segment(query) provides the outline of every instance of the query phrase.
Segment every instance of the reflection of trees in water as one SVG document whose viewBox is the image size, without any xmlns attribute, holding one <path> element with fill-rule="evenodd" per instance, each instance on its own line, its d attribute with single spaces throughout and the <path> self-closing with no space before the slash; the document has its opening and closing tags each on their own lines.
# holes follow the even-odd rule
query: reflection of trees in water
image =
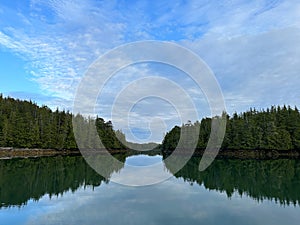
<svg viewBox="0 0 300 225">
<path fill-rule="evenodd" d="M 26 204 L 29 199 L 39 200 L 44 194 L 49 194 L 50 198 L 53 194 L 57 196 L 67 191 L 71 191 L 73 192 L 82 186 L 86 186 L 90 185 L 94 187 L 99 185 L 103 182 L 107 183 L 109 181 L 98 174 L 91 168 L 89 166 L 82 157 L 76 156 L 67 156 L 65 157 L 59 156 L 57 157 L 50 157 L 34 158 L 20 159 L 0 160 L 0 203 L 1 203 L 0 207 L 4 207 L 14 205 L 20 206 Z M 123 162 L 125 162 L 126 155 L 121 154 L 113 156 Z M 121 169 L 115 167 L 111 169 L 117 171 Z M 111 173 L 115 171 L 105 171 Z"/>
<path fill-rule="evenodd" d="M 228 197 L 231 197 L 235 191 L 241 195 L 247 195 L 259 201 L 267 199 L 274 200 L 282 204 L 296 204 L 300 205 L 300 161 L 287 159 L 269 160 L 235 160 L 229 159 L 215 160 L 211 166 L 203 172 L 199 172 L 198 169 L 200 158 L 194 156 L 181 170 L 174 175 L 176 178 L 183 178 L 187 183 L 203 185 L 206 189 L 226 192 Z M 19 206 L 26 204 L 29 199 L 38 200 L 47 193 L 51 197 L 61 195 L 67 191 L 75 191 L 80 187 L 90 186 L 95 187 L 109 181 L 92 170 L 81 156 L 59 156 L 57 157 L 47 157 L 22 159 L 0 160 L 0 203 L 0 207 Z M 107 166 L 106 175 L 109 175 L 122 169 L 115 166 Z M 117 154 L 113 156 L 123 163 L 130 154 Z M 172 172 L 172 166 L 165 164 L 166 168 Z"/>
<path fill-rule="evenodd" d="M 196 183 L 200 185 L 204 185 L 205 188 L 211 190 L 216 190 L 222 192 L 226 192 L 228 197 L 231 197 L 235 191 L 241 195 L 247 195 L 259 201 L 266 199 L 273 200 L 282 204 L 296 204 L 300 205 L 300 161 L 287 159 L 267 160 L 215 160 L 211 166 L 206 170 L 200 173 L 198 170 L 200 159 L 199 157 L 193 157 L 184 168 L 174 175 L 176 178 L 182 178 L 187 182 L 192 184 Z M 167 165 L 165 165 L 168 169 L 173 168 Z"/>
</svg>

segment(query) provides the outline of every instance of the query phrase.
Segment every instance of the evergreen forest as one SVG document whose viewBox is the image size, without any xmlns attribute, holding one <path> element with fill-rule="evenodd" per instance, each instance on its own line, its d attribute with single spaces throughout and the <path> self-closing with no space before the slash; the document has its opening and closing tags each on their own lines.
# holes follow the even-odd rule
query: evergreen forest
<svg viewBox="0 0 300 225">
<path fill-rule="evenodd" d="M 225 136 L 220 150 L 300 150 L 300 114 L 297 107 L 292 108 L 288 106 L 277 107 L 273 106 L 264 110 L 258 111 L 254 109 L 239 114 L 235 113 L 231 116 L 225 115 L 227 119 Z M 181 131 L 183 126 L 186 129 L 194 129 L 196 126 L 200 126 L 199 138 L 197 144 L 197 149 L 205 149 L 209 140 L 212 118 L 204 118 L 199 122 L 184 124 L 180 127 L 176 126 L 166 134 L 161 147 L 163 151 L 174 150 L 176 147 L 179 140 Z"/>
<path fill-rule="evenodd" d="M 70 112 L 62 110 L 62 111 L 57 110 L 53 111 L 46 106 L 39 107 L 38 105 L 30 101 L 19 100 L 8 97 L 4 97 L 0 94 L 0 147 L 30 148 L 53 149 L 59 150 L 66 149 L 77 149 L 77 145 L 75 139 L 72 126 L 72 119 L 74 116 Z M 99 135 L 104 146 L 109 149 L 124 149 L 124 146 L 117 137 L 125 136 L 119 131 L 114 131 L 112 125 L 111 121 L 105 121 L 101 118 L 86 118 L 80 115 L 75 115 L 76 119 L 81 121 L 84 127 L 88 127 L 92 124 L 96 126 Z M 89 146 L 88 142 L 85 146 Z"/>
<path fill-rule="evenodd" d="M 86 128 L 95 123 L 99 137 L 106 148 L 111 149 L 126 149 L 125 145 L 126 139 L 125 135 L 119 130 L 114 130 L 111 121 L 106 121 L 100 117 L 92 118 L 86 118 L 81 115 L 74 115 L 68 111 L 55 109 L 55 112 L 46 106 L 39 106 L 31 101 L 20 100 L 9 97 L 3 97 L 0 93 L 0 147 L 29 148 L 54 149 L 77 149 L 77 145 L 75 139 L 72 124 L 72 120 L 74 117 L 82 123 Z M 235 113 L 232 116 L 226 115 L 227 120 L 225 137 L 221 147 L 222 150 L 300 150 L 300 114 L 297 107 L 283 106 L 273 106 L 264 110 L 249 109 L 251 110 L 239 114 Z M 176 126 L 167 133 L 164 138 L 160 147 L 162 151 L 173 150 L 176 148 L 182 127 L 192 129 L 199 125 L 200 129 L 197 145 L 197 149 L 205 149 L 210 135 L 212 118 L 203 118 L 200 122 L 198 121 L 180 126 Z M 88 140 L 94 140 L 86 134 L 86 146 L 94 147 Z"/>
</svg>

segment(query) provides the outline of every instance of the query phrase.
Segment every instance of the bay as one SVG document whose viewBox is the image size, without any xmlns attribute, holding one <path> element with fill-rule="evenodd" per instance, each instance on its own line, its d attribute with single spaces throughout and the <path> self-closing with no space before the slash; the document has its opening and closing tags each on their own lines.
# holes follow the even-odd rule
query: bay
<svg viewBox="0 0 300 225">
<path fill-rule="evenodd" d="M 197 171 L 200 158 L 194 157 L 178 172 L 174 174 L 166 164 L 164 170 L 171 174 L 171 178 L 158 184 L 141 187 L 133 187 L 121 185 L 104 178 L 91 169 L 81 156 L 58 156 L 52 157 L 0 160 L 0 224 L 122 224 L 298 224 L 300 217 L 300 160 L 289 159 L 263 160 L 218 159 L 206 170 L 202 172 Z M 115 171 L 111 171 L 111 176 L 122 171 L 129 165 L 140 166 L 146 166 L 164 160 L 159 154 L 154 156 L 142 155 L 129 156 L 120 154 L 113 156 L 126 163 L 125 167 Z"/>
</svg>

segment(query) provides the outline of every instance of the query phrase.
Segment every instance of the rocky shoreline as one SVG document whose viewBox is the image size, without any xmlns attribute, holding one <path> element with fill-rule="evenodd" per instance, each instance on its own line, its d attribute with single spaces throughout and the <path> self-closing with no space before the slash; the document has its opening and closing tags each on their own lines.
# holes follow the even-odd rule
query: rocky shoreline
<svg viewBox="0 0 300 225">
<path fill-rule="evenodd" d="M 62 149 L 63 150 L 49 149 L 42 149 L 36 148 L 34 149 L 22 148 L 2 147 L 0 147 L 0 159 L 22 158 L 29 158 L 51 156 L 55 156 L 60 155 L 64 156 L 69 155 L 81 155 L 81 152 L 77 149 L 68 150 Z M 102 152 L 105 153 L 109 151 L 110 154 L 114 154 L 123 153 L 121 154 L 127 153 L 131 153 L 131 150 L 125 149 L 119 149 L 109 150 L 104 149 L 92 150 L 87 149 L 85 153 L 86 154 L 93 154 L 97 153 L 98 154 Z"/>
<path fill-rule="evenodd" d="M 280 150 L 240 150 L 230 151 L 226 150 L 228 151 L 221 151 L 218 155 L 219 158 L 229 158 L 248 159 L 270 159 L 287 158 L 291 158 L 295 159 L 300 158 L 300 154 L 299 151 L 293 150 L 285 151 L 287 150 L 278 151 Z"/>
<path fill-rule="evenodd" d="M 0 159 L 22 158 L 35 157 L 51 156 L 60 155 L 74 155 L 79 154 L 81 153 L 77 150 L 65 150 L 45 149 L 30 149 L 5 147 L 1 147 L 3 148 L 0 148 Z"/>
<path fill-rule="evenodd" d="M 222 159 L 222 158 L 235 159 L 259 159 L 257 160 L 264 159 L 274 159 L 285 158 L 296 159 L 300 159 L 300 151 L 298 150 L 281 150 L 283 151 L 277 150 L 220 150 L 217 156 L 215 157 Z M 193 156 L 197 156 L 199 157 L 203 155 L 204 151 L 203 149 L 196 149 L 194 152 Z M 181 155 L 183 156 L 185 155 L 185 151 L 183 150 L 178 152 L 175 154 L 179 156 Z M 166 157 L 173 153 L 171 151 L 169 152 L 165 152 L 161 153 Z"/>
<path fill-rule="evenodd" d="M 216 158 L 248 159 L 268 159 L 289 158 L 300 159 L 300 152 L 297 150 L 282 151 L 274 150 L 220 150 Z M 20 148 L 4 147 L 0 147 L 0 159 L 22 158 L 37 157 L 51 156 L 62 155 L 81 155 L 81 152 L 77 149 L 67 150 L 45 149 L 41 149 L 35 148 L 37 149 Z M 116 150 L 109 150 L 110 154 L 126 153 L 139 154 L 145 153 L 143 152 L 137 152 L 132 150 L 118 149 Z M 202 156 L 205 150 L 196 149 L 193 156 Z M 173 153 L 170 151 L 160 153 L 166 157 Z M 175 155 L 185 155 L 185 150 L 179 152 Z M 92 152 L 90 153 L 95 153 L 95 150 L 88 150 Z M 155 151 L 157 155 L 159 151 Z M 96 152 L 98 152 L 102 150 L 97 150 Z M 148 152 L 144 152 L 147 154 Z"/>
</svg>

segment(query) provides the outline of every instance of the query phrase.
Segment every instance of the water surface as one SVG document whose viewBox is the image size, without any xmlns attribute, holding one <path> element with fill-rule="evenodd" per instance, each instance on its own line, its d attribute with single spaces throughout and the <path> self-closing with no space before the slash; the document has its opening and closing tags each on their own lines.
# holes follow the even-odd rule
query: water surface
<svg viewBox="0 0 300 225">
<path fill-rule="evenodd" d="M 204 172 L 197 171 L 200 158 L 194 158 L 180 171 L 164 182 L 144 187 L 128 187 L 111 182 L 96 173 L 87 165 L 82 157 L 76 156 L 69 156 L 65 157 L 50 157 L 27 159 L 0 160 L 0 224 L 115 224 L 273 224 L 299 224 L 300 216 L 300 161 L 287 159 L 269 160 L 217 160 Z M 129 165 L 140 166 L 153 164 L 163 159 L 159 156 L 133 156 L 115 155 L 119 160 L 125 162 L 125 167 Z M 120 168 L 119 171 L 111 171 L 111 177 L 115 173 L 119 173 L 125 168 Z M 170 173 L 169 166 L 165 165 L 165 170 Z"/>
</svg>

